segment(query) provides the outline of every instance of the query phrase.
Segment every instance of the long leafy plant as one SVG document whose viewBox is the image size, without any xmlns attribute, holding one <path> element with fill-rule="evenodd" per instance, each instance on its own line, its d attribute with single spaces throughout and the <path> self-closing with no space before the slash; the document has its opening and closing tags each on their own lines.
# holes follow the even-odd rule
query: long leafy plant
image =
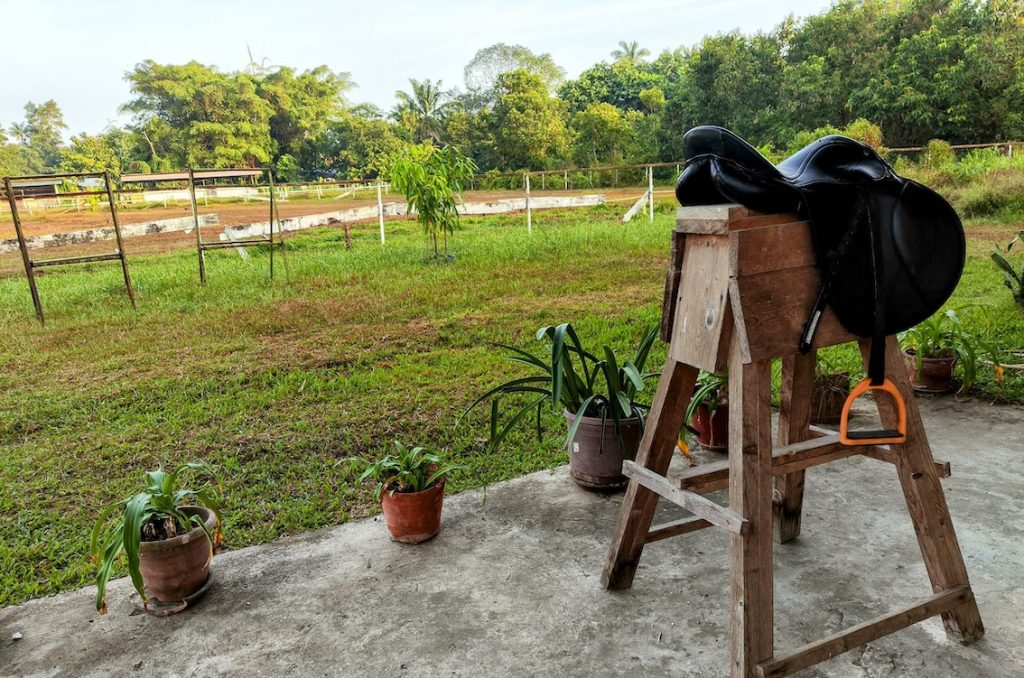
<svg viewBox="0 0 1024 678">
<path fill-rule="evenodd" d="M 925 358 L 955 358 L 962 375 L 960 392 L 964 392 L 972 386 L 976 380 L 979 353 L 986 355 L 999 371 L 998 355 L 982 337 L 966 329 L 954 309 L 947 309 L 934 315 L 912 328 L 900 334 L 900 340 L 904 347 L 912 350 L 915 358 L 915 369 L 919 375 Z"/>
<path fill-rule="evenodd" d="M 456 464 L 444 464 L 439 455 L 431 453 L 421 446 L 408 447 L 396 439 L 395 444 L 397 454 L 387 455 L 368 465 L 360 477 L 360 483 L 371 478 L 377 481 L 374 493 L 375 499 L 379 502 L 385 489 L 390 494 L 397 492 L 411 493 L 426 490 L 448 475 L 463 467 Z"/>
<path fill-rule="evenodd" d="M 97 569 L 97 608 L 102 615 L 106 613 L 106 587 L 118 558 L 122 552 L 126 555 L 128 571 L 133 585 L 145 602 L 146 598 L 140 566 L 140 548 L 144 531 L 161 534 L 168 538 L 191 531 L 194 527 L 201 527 L 213 546 L 220 540 L 219 528 L 211 535 L 200 517 L 183 512 L 182 507 L 189 504 L 203 506 L 212 510 L 219 526 L 220 497 L 213 485 L 207 481 L 195 488 L 179 487 L 187 473 L 213 473 L 208 465 L 196 463 L 185 463 L 170 473 L 160 470 L 148 472 L 144 491 L 110 505 L 103 511 L 96 522 L 91 535 L 90 552 Z"/>
<path fill-rule="evenodd" d="M 556 410 L 562 408 L 574 414 L 574 420 L 568 431 L 567 441 L 572 441 L 584 416 L 601 417 L 603 427 L 609 418 L 614 422 L 616 435 L 622 438 L 621 423 L 623 419 L 638 417 L 642 420 L 647 407 L 635 401 L 637 394 L 643 390 L 645 380 L 652 375 L 643 372 L 657 333 L 657 327 L 650 328 L 642 338 L 632 359 L 620 364 L 612 348 L 604 344 L 601 358 L 586 350 L 571 323 L 542 327 L 536 333 L 536 339 L 549 342 L 547 354 L 535 354 L 508 345 L 498 345 L 511 353 L 509 361 L 526 365 L 540 374 L 512 379 L 489 390 L 475 400 L 462 414 L 460 421 L 479 404 L 491 399 L 489 447 L 493 450 L 504 440 L 512 429 L 535 412 L 538 441 L 542 438 L 541 415 L 546 402 Z M 499 426 L 501 397 L 525 395 L 530 397 L 503 425 Z"/>
<path fill-rule="evenodd" d="M 1016 304 L 1024 309 L 1024 264 L 1022 264 L 1019 273 L 1002 253 L 998 249 L 991 254 L 991 258 L 996 265 L 1004 273 L 1004 285 L 1010 290 Z M 1009 242 L 1006 247 L 1006 255 L 1009 255 L 1014 245 L 1020 242 L 1024 242 L 1024 230 L 1021 230 L 1014 239 Z"/>
</svg>

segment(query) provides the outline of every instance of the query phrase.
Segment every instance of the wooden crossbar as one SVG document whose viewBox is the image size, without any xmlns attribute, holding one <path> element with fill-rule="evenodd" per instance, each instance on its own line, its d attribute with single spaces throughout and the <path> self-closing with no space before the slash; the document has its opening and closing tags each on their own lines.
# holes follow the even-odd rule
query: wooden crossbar
<svg viewBox="0 0 1024 678">
<path fill-rule="evenodd" d="M 973 594 L 969 586 L 961 585 L 921 600 L 909 606 L 808 644 L 759 664 L 756 673 L 762 678 L 772 678 L 788 675 L 915 624 L 934 616 L 948 612 L 972 600 Z"/>
<path fill-rule="evenodd" d="M 749 527 L 748 521 L 729 509 L 713 502 L 696 493 L 675 487 L 664 477 L 632 461 L 623 462 L 623 474 L 650 490 L 712 524 L 725 529 L 735 534 L 745 534 Z"/>
<path fill-rule="evenodd" d="M 827 429 L 811 427 L 813 438 L 774 449 L 772 455 L 772 475 L 777 477 L 814 466 L 861 454 L 888 463 L 896 463 L 888 446 L 865 445 L 861 446 L 847 446 L 839 442 L 838 435 Z M 684 472 L 678 479 L 679 488 L 703 494 L 728 488 L 728 459 L 697 466 Z M 945 461 L 934 461 L 939 477 L 950 477 L 950 463 Z"/>
<path fill-rule="evenodd" d="M 646 536 L 646 543 L 650 543 L 692 532 L 709 527 L 713 526 L 712 523 L 702 518 L 694 517 L 690 517 L 667 523 L 654 526 L 648 532 Z"/>
<path fill-rule="evenodd" d="M 272 241 L 268 238 L 263 238 L 259 239 L 246 239 L 234 241 L 212 242 L 205 242 L 200 245 L 202 250 L 238 247 L 259 246 L 273 246 L 281 243 Z"/>
<path fill-rule="evenodd" d="M 122 255 L 118 252 L 104 254 L 70 257 L 55 259 L 30 261 L 31 267 L 36 268 L 51 266 L 78 264 L 103 261 L 116 260 L 120 260 Z"/>
</svg>

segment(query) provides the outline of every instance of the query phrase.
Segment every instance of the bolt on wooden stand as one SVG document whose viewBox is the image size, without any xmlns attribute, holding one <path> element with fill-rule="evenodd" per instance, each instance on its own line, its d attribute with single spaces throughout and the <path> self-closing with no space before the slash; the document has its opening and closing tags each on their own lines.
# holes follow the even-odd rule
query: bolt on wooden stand
<svg viewBox="0 0 1024 678">
<path fill-rule="evenodd" d="M 983 627 L 939 479 L 949 473 L 948 465 L 934 461 L 894 336 L 886 340 L 887 375 L 907 400 L 907 438 L 905 444 L 844 446 L 834 432 L 810 426 L 810 400 L 816 354 L 799 355 L 797 345 L 803 323 L 820 286 L 808 224 L 793 215 L 762 215 L 734 205 L 680 208 L 673 239 L 663 312 L 662 339 L 670 342 L 669 357 L 658 385 L 636 462 L 625 462 L 623 471 L 630 479 L 601 581 L 610 589 L 630 588 L 645 544 L 713 526 L 730 532 L 731 676 L 744 678 L 788 675 L 935 615 L 941 615 L 948 635 L 959 642 L 971 642 L 983 636 Z M 782 654 L 776 654 L 773 631 L 773 531 L 781 544 L 799 535 L 805 468 L 860 454 L 895 466 L 934 593 L 910 606 Z M 688 469 L 680 478 L 666 476 L 699 369 L 728 372 L 730 408 L 729 459 Z M 848 333 L 829 310 L 821 322 L 814 349 L 858 340 L 866 362 L 869 343 Z M 777 447 L 771 441 L 770 363 L 777 356 L 784 363 Z M 651 527 L 658 500 L 663 497 L 694 514 L 691 518 Z M 876 400 L 884 427 L 893 428 L 897 414 L 889 398 Z M 704 494 L 728 488 L 729 507 L 710 501 Z"/>
<path fill-rule="evenodd" d="M 269 248 L 269 263 L 271 280 L 274 275 L 274 247 L 280 247 L 286 275 L 288 278 L 288 268 L 286 252 L 280 222 L 275 185 L 272 170 L 265 168 L 224 169 L 189 169 L 162 173 L 122 175 L 121 179 L 123 184 L 187 182 L 188 192 L 196 239 L 200 279 L 202 284 L 206 284 L 206 264 L 205 253 L 209 250 L 231 248 L 245 248 L 257 246 L 265 246 Z M 267 188 L 269 193 L 269 230 L 267 235 L 235 239 L 229 238 L 216 242 L 204 241 L 196 194 L 196 181 L 214 181 L 218 179 L 249 179 L 254 181 L 265 173 L 267 180 L 265 184 L 253 183 L 251 188 Z M 274 222 L 277 221 L 279 237 L 275 240 Z"/>
<path fill-rule="evenodd" d="M 9 203 L 21 255 L 37 317 L 41 324 L 45 324 L 45 318 L 35 278 L 36 268 L 90 263 L 113 260 L 120 260 L 126 292 L 132 308 L 136 309 L 136 301 L 125 255 L 116 202 L 109 172 L 87 172 L 29 176 L 5 177 L 4 182 L 5 195 Z M 103 177 L 103 188 L 99 190 L 83 190 L 59 193 L 59 197 L 71 197 L 95 195 L 105 196 L 110 210 L 117 249 L 113 252 L 100 254 L 39 260 L 33 260 L 29 252 L 17 203 L 24 197 L 18 195 L 19 183 L 37 180 L 94 179 Z"/>
</svg>

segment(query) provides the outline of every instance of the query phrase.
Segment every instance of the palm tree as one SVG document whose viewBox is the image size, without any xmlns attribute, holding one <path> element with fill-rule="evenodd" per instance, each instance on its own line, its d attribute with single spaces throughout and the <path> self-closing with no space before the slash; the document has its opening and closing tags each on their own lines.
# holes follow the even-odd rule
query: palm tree
<svg viewBox="0 0 1024 678">
<path fill-rule="evenodd" d="M 616 61 L 621 60 L 626 60 L 635 65 L 638 65 L 644 62 L 644 57 L 650 56 L 650 50 L 640 47 L 638 41 L 629 41 L 631 42 L 619 41 L 619 48 L 612 51 L 611 55 Z"/>
<path fill-rule="evenodd" d="M 410 78 L 411 92 L 397 91 L 395 95 L 399 102 L 393 116 L 400 121 L 407 120 L 413 127 L 412 131 L 417 142 L 427 141 L 440 142 L 443 120 L 453 104 L 450 93 L 442 90 L 442 81 L 433 82 L 429 78 L 421 81 Z"/>
<path fill-rule="evenodd" d="M 28 123 L 12 123 L 9 129 L 9 133 L 16 143 L 21 144 L 27 144 L 31 136 L 31 130 L 29 127 Z"/>
</svg>

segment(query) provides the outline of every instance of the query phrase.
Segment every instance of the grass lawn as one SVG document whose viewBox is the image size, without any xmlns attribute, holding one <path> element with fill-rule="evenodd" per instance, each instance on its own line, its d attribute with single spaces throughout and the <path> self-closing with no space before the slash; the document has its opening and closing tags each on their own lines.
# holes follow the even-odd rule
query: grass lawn
<svg viewBox="0 0 1024 678">
<path fill-rule="evenodd" d="M 368 488 L 354 484 L 361 466 L 343 460 L 385 450 L 395 438 L 444 450 L 470 468 L 450 484 L 453 492 L 566 462 L 559 435 L 565 423 L 552 411 L 544 422 L 552 434 L 540 445 L 523 429 L 494 454 L 485 451 L 485 412 L 456 430 L 454 421 L 473 397 L 511 373 L 494 341 L 538 348 L 532 334 L 542 325 L 571 320 L 590 345 L 606 343 L 628 353 L 648 326 L 658 321 L 673 211 L 666 202 L 652 225 L 644 219 L 621 225 L 619 207 L 536 214 L 533 236 L 526 235 L 523 215 L 466 219 L 453 241 L 454 265 L 428 263 L 428 242 L 412 221 L 389 224 L 387 247 L 376 241 L 375 224 L 354 229 L 355 249 L 346 251 L 341 230 L 322 229 L 289 239 L 290 280 L 267 281 L 267 258 L 253 250 L 247 263 L 230 250 L 208 256 L 208 286 L 199 287 L 194 251 L 137 258 L 130 262 L 140 299 L 139 312 L 129 311 L 115 264 L 103 264 L 46 272 L 39 285 L 49 325 L 38 327 L 23 277 L 0 280 L 0 589 L 0 607 L 91 582 L 87 552 L 88 531 L 101 507 L 136 490 L 146 470 L 199 459 L 216 465 L 227 502 L 224 510 L 227 545 L 234 548 L 353 519 L 375 511 Z M 1009 240 L 1014 224 L 972 224 L 969 266 L 953 305 L 973 304 L 964 314 L 966 322 L 990 325 L 991 334 L 1005 348 L 1024 348 L 1024 320 L 987 257 L 993 242 Z M 1012 370 L 999 388 L 984 369 L 977 395 L 1024 403 L 1024 378 Z M 659 344 L 651 362 L 652 370 L 663 362 L 666 348 Z"/>
</svg>

